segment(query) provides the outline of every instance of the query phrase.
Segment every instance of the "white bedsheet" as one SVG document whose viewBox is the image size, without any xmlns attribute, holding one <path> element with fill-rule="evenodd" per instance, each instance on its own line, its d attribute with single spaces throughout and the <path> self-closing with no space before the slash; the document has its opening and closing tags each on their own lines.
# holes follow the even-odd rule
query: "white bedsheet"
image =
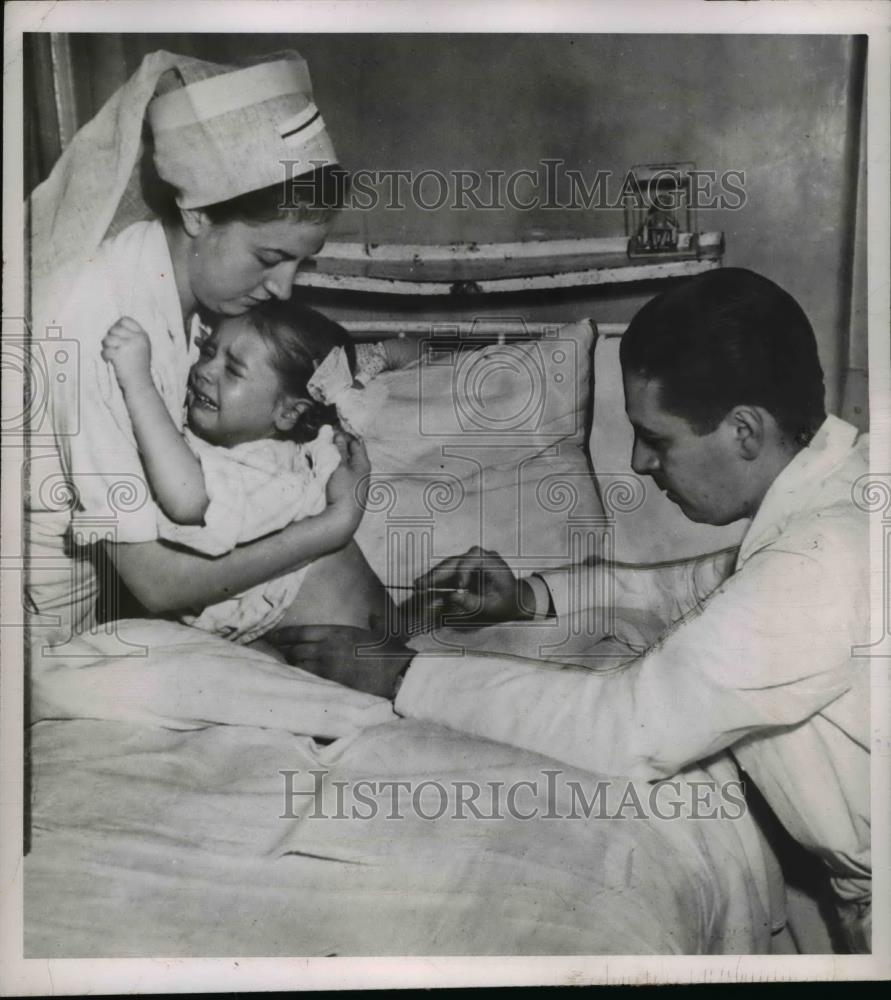
<svg viewBox="0 0 891 1000">
<path fill-rule="evenodd" d="M 748 953 L 768 950 L 770 930 L 767 882 L 758 839 L 748 819 L 703 821 L 548 819 L 542 772 L 554 768 L 589 787 L 595 778 L 527 752 L 394 717 L 389 703 L 331 685 L 255 653 L 169 623 L 124 622 L 119 633 L 150 648 L 147 656 L 122 659 L 101 653 L 120 649 L 113 637 L 97 637 L 55 659 L 39 658 L 32 664 L 31 849 L 25 864 L 25 952 L 28 957 L 278 955 Z M 333 781 L 438 781 L 453 796 L 444 818 L 429 821 L 402 807 L 402 819 L 388 819 L 385 796 L 374 819 L 312 818 L 315 802 L 309 795 L 291 799 L 297 818 L 284 818 L 284 769 L 301 772 L 293 787 L 310 788 L 309 770 L 327 771 L 326 790 Z M 539 819 L 455 819 L 454 781 L 538 781 L 541 793 L 522 797 L 523 811 L 539 808 Z M 323 747 L 312 736 L 340 737 Z"/>
</svg>

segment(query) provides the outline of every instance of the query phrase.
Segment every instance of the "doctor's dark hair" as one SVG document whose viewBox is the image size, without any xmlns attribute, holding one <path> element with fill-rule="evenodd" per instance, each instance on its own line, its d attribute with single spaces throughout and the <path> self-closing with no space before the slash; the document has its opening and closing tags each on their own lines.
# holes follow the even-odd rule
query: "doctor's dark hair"
<svg viewBox="0 0 891 1000">
<path fill-rule="evenodd" d="M 621 340 L 620 357 L 623 373 L 660 381 L 662 407 L 687 421 L 699 436 L 714 431 L 734 405 L 760 405 L 772 415 L 783 433 L 798 446 L 806 446 L 826 418 L 824 378 L 810 321 L 793 297 L 769 279 L 746 269 L 724 268 L 702 274 L 653 298 L 635 316 Z"/>
<path fill-rule="evenodd" d="M 356 355 L 355 346 L 347 331 L 338 323 L 314 309 L 296 302 L 271 300 L 257 306 L 243 316 L 270 348 L 270 362 L 280 377 L 282 388 L 286 393 L 309 400 L 307 385 L 317 367 L 336 346 L 345 349 L 351 372 L 356 373 Z M 335 407 L 314 401 L 303 413 L 287 437 L 298 443 L 307 443 L 315 439 L 324 423 L 340 427 Z"/>
</svg>

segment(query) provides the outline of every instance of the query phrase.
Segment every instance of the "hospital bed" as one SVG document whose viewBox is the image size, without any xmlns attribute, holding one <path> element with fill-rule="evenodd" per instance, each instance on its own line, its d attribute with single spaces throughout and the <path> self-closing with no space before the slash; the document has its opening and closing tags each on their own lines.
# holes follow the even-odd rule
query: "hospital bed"
<svg viewBox="0 0 891 1000">
<path fill-rule="evenodd" d="M 37 640 L 31 663 L 32 690 L 30 851 L 25 864 L 25 952 L 28 957 L 451 955 L 741 953 L 767 951 L 779 910 L 770 893 L 772 863 L 749 816 L 703 822 L 689 820 L 454 818 L 460 781 L 515 787 L 556 769 L 588 790 L 595 777 L 520 750 L 395 717 L 389 702 L 346 690 L 245 649 L 165 621 L 126 620 L 45 651 Z M 358 340 L 402 335 L 421 339 L 420 361 L 383 375 L 390 397 L 367 442 L 374 469 L 358 543 L 387 584 L 403 585 L 436 560 L 476 544 L 499 550 L 520 573 L 596 553 L 627 558 L 669 558 L 722 548 L 733 541 L 725 532 L 691 529 L 663 498 L 631 473 L 617 358 L 621 324 L 527 322 L 520 316 L 479 318 L 478 299 L 509 290 L 540 295 L 576 282 L 620 281 L 690 273 L 720 264 L 720 244 L 706 242 L 708 256 L 696 261 L 630 264 L 615 248 L 596 258 L 590 246 L 391 249 L 332 246 L 302 280 L 311 289 L 403 302 L 388 318 L 345 319 Z M 597 670 L 633 653 L 608 641 L 609 621 L 597 621 L 565 634 L 499 629 L 458 635 L 451 629 L 419 637 L 419 642 L 519 652 Z M 446 789 L 445 815 L 435 820 L 426 799 L 391 819 L 388 798 L 370 816 L 343 818 L 335 794 L 362 781 Z M 722 780 L 733 774 L 720 757 L 684 780 Z M 547 804 L 540 784 L 523 811 Z M 429 302 L 438 296 L 444 307 L 431 319 Z"/>
</svg>

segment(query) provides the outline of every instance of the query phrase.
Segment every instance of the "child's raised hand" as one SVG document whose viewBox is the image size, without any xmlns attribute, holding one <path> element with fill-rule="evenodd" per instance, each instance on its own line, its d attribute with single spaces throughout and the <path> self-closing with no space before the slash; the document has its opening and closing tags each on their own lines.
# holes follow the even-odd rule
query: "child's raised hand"
<svg viewBox="0 0 891 1000">
<path fill-rule="evenodd" d="M 364 443 L 354 436 L 339 431 L 334 434 L 334 441 L 341 455 L 341 463 L 329 478 L 326 488 L 326 495 L 329 509 L 349 532 L 350 538 L 356 530 L 364 512 L 363 499 L 363 488 L 370 473 L 371 467 Z"/>
<path fill-rule="evenodd" d="M 137 388 L 151 383 L 150 365 L 151 359 L 151 344 L 147 333 L 137 322 L 129 317 L 121 317 L 109 330 L 102 342 L 101 357 L 112 364 L 119 384 L 122 389 Z"/>
</svg>

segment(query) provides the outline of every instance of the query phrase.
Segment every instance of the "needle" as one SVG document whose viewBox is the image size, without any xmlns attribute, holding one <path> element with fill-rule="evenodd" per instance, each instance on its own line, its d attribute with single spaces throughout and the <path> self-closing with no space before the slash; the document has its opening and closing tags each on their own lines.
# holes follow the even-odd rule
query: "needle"
<svg viewBox="0 0 891 1000">
<path fill-rule="evenodd" d="M 388 585 L 389 589 L 414 591 L 416 593 L 449 593 L 462 594 L 467 593 L 467 589 L 463 587 L 438 587 L 418 588 L 412 585 Z"/>
</svg>

